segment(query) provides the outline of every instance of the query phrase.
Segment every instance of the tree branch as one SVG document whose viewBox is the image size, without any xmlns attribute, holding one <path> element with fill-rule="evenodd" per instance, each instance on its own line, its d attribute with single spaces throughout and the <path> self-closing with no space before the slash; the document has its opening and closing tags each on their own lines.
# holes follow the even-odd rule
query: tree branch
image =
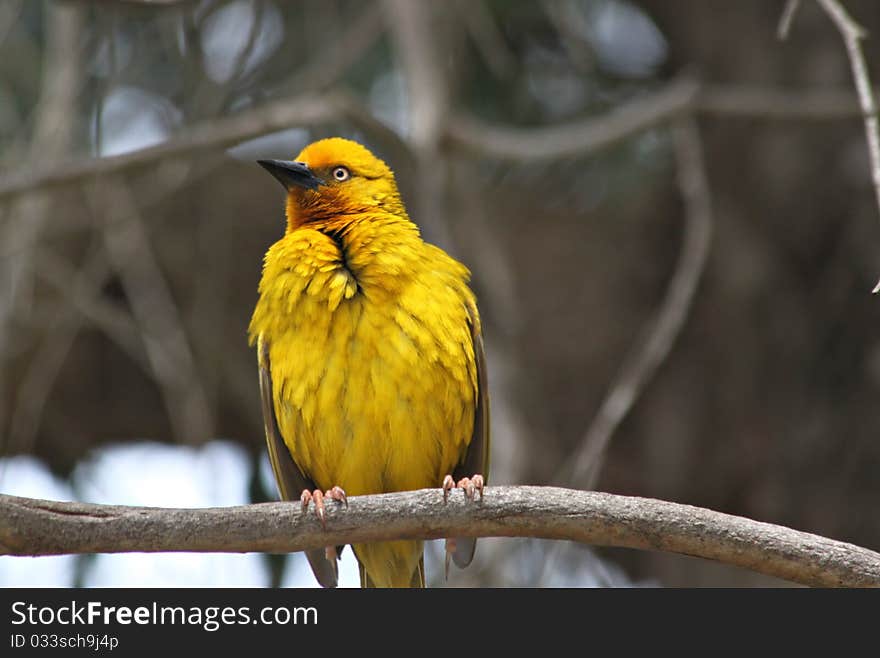
<svg viewBox="0 0 880 658">
<path fill-rule="evenodd" d="M 825 90 L 788 90 L 716 85 L 697 90 L 695 82 L 678 79 L 662 90 L 636 99 L 607 114 L 555 127 L 525 129 L 487 124 L 471 116 L 460 114 L 447 123 L 445 137 L 452 145 L 484 156 L 523 161 L 550 159 L 599 151 L 690 111 L 701 115 L 783 120 L 832 120 L 863 116 L 855 94 Z M 78 183 L 87 178 L 120 173 L 168 159 L 191 156 L 203 151 L 231 146 L 249 139 L 295 126 L 314 125 L 344 118 L 381 142 L 409 165 L 413 165 L 411 152 L 398 135 L 379 121 L 353 96 L 340 90 L 323 95 L 279 100 L 225 118 L 209 120 L 191 127 L 183 134 L 155 146 L 116 156 L 82 159 L 4 172 L 0 178 L 0 200 L 18 195 L 59 185 Z"/>
<path fill-rule="evenodd" d="M 100 186 L 90 186 L 87 190 L 87 197 L 93 213 L 104 223 L 104 242 L 107 254 L 119 278 L 138 328 L 141 332 L 145 353 L 168 410 L 168 415 L 174 434 L 182 444 L 186 440 L 202 441 L 213 435 L 214 422 L 179 309 L 166 278 L 153 252 L 146 224 L 125 182 L 111 176 Z"/>
<path fill-rule="evenodd" d="M 653 127 L 685 112 L 693 105 L 699 88 L 696 82 L 688 79 L 679 79 L 658 91 L 625 103 L 605 115 L 565 124 L 538 128 L 513 128 L 484 123 L 476 118 L 460 115 L 449 122 L 447 138 L 452 145 L 481 155 L 510 160 L 532 161 L 555 159 L 598 151 L 617 144 L 633 135 Z"/>
<path fill-rule="evenodd" d="M 787 0 L 786 4 L 779 22 L 777 30 L 777 37 L 781 40 L 787 39 L 794 18 L 800 6 L 800 0 Z"/>
<path fill-rule="evenodd" d="M 69 152 L 75 131 L 75 109 L 82 76 L 82 41 L 85 28 L 85 10 L 81 7 L 57 4 L 47 5 L 45 15 L 46 44 L 39 102 L 34 112 L 34 130 L 28 150 L 31 160 L 47 163 L 55 162 Z M 20 348 L 12 330 L 16 318 L 27 315 L 34 296 L 34 279 L 30 267 L 34 252 L 51 217 L 51 198 L 43 193 L 15 199 L 4 223 L 0 225 L 0 242 L 13 256 L 0 261 L 0 434 L 5 434 L 6 417 L 13 415 L 5 407 L 7 383 L 7 360 Z M 0 446 L 9 440 L 0 438 Z"/>
<path fill-rule="evenodd" d="M 678 182 L 685 209 L 685 231 L 680 255 L 661 307 L 644 331 L 644 337 L 624 361 L 614 382 L 589 428 L 576 455 L 570 460 L 572 470 L 567 482 L 590 489 L 594 488 L 604 462 L 604 456 L 614 432 L 632 408 L 642 391 L 669 353 L 686 320 L 707 260 L 712 232 L 711 198 L 698 129 L 694 118 L 684 117 L 674 123 L 672 132 L 678 171 Z"/>
<path fill-rule="evenodd" d="M 880 122 L 877 105 L 873 95 L 861 42 L 867 35 L 864 29 L 854 21 L 837 0 L 817 0 L 835 24 L 844 40 L 850 62 L 864 120 L 870 163 L 870 170 L 878 206 L 880 210 Z M 880 281 L 873 290 L 874 294 L 880 292 Z"/>
<path fill-rule="evenodd" d="M 796 121 L 821 121 L 857 118 L 863 116 L 856 95 L 849 91 L 818 88 L 797 90 L 780 88 L 742 85 L 704 85 L 694 101 L 694 113 L 702 116 L 751 119 Z"/>
<path fill-rule="evenodd" d="M 384 0 L 386 19 L 406 85 L 407 139 L 414 155 L 415 214 L 428 239 L 445 248 L 452 248 L 453 242 L 446 217 L 448 175 L 447 168 L 437 164 L 443 161 L 439 153 L 440 141 L 446 131 L 450 102 L 449 81 L 444 61 L 444 45 L 443 32 L 433 13 L 434 4 L 426 0 Z"/>
<path fill-rule="evenodd" d="M 473 116 L 460 114 L 450 121 L 446 138 L 453 146 L 479 155 L 514 161 L 529 162 L 592 154 L 617 145 L 634 136 L 687 114 L 721 117 L 757 118 L 767 120 L 831 120 L 863 116 L 857 99 L 852 93 L 819 89 L 791 90 L 733 85 L 715 85 L 699 86 L 695 81 L 680 77 L 659 90 L 624 103 L 603 115 L 545 127 L 520 128 L 485 122 Z"/>
<path fill-rule="evenodd" d="M 282 93 L 315 89 L 320 90 L 330 89 L 355 64 L 363 60 L 369 51 L 379 40 L 384 33 L 385 23 L 381 7 L 375 4 L 369 4 L 364 7 L 362 14 L 352 21 L 340 27 L 341 31 L 337 37 L 323 41 L 325 46 L 321 52 L 312 53 L 308 61 L 278 88 Z M 343 49 L 339 44 L 346 44 Z"/>
<path fill-rule="evenodd" d="M 61 370 L 85 322 L 85 317 L 63 301 L 59 301 L 53 312 L 46 331 L 33 357 L 27 364 L 18 381 L 16 400 L 11 417 L 6 444 L 7 452 L 14 453 L 16 449 L 30 452 L 40 428 L 44 409 Z M 59 281 L 59 290 L 85 296 L 96 287 L 95 281 L 103 277 L 107 270 L 105 259 L 93 245 L 83 264 L 76 270 L 69 268 L 62 274 L 53 270 L 52 275 L 63 277 L 63 283 Z M 61 269 L 53 267 L 61 260 L 47 250 L 39 250 L 33 260 L 39 263 L 34 273 L 39 274 L 50 270 Z"/>
<path fill-rule="evenodd" d="M 329 505 L 325 530 L 311 511 L 303 513 L 298 503 L 271 503 L 225 508 L 191 509 L 162 509 L 48 501 L 0 495 L 0 554 L 26 556 L 80 553 L 156 552 L 289 552 L 342 544 L 400 539 L 433 539 L 451 536 L 520 536 L 572 540 L 590 544 L 672 552 L 706 558 L 807 585 L 820 586 L 880 586 L 880 554 L 860 547 L 778 526 L 690 506 L 656 500 L 555 488 L 521 486 L 488 488 L 483 501 L 467 502 L 462 491 L 454 491 L 445 505 L 440 489 L 434 489 L 349 498 L 349 508 Z"/>
<path fill-rule="evenodd" d="M 189 156 L 202 151 L 225 147 L 256 137 L 295 126 L 312 125 L 343 118 L 375 135 L 386 142 L 400 142 L 399 137 L 373 117 L 349 94 L 339 91 L 315 97 L 288 99 L 271 102 L 254 109 L 225 118 L 207 121 L 189 128 L 186 133 L 155 146 L 117 156 L 84 159 L 5 173 L 0 180 L 0 199 L 11 196 L 64 184 L 77 183 L 87 178 L 120 173 L 166 159 Z"/>
</svg>

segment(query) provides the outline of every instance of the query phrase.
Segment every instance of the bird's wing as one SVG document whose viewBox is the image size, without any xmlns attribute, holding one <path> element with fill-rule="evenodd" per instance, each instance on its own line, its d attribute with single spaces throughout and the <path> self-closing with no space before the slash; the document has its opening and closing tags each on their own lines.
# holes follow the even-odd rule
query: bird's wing
<svg viewBox="0 0 880 658">
<path fill-rule="evenodd" d="M 314 490 L 315 486 L 302 472 L 292 458 L 280 432 L 274 408 L 273 390 L 269 354 L 269 344 L 261 335 L 258 342 L 259 375 L 262 409 L 268 452 L 281 497 L 285 500 L 297 500 L 304 489 Z M 337 566 L 335 560 L 327 560 L 324 549 L 315 549 L 305 552 L 315 577 L 323 587 L 331 588 L 337 586 Z"/>
<path fill-rule="evenodd" d="M 468 315 L 477 373 L 476 404 L 472 437 L 463 460 L 455 470 L 453 476 L 457 482 L 462 477 L 471 477 L 475 474 L 481 474 L 486 482 L 488 482 L 490 444 L 489 397 L 486 362 L 482 335 L 475 306 L 469 306 Z M 452 556 L 455 564 L 461 568 L 468 566 L 473 558 L 477 538 L 456 538 L 455 549 Z"/>
</svg>

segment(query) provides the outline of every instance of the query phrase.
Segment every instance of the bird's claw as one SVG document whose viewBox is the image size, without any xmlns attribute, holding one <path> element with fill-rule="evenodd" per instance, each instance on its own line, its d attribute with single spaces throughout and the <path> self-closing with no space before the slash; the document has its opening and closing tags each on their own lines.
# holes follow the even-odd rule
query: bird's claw
<svg viewBox="0 0 880 658">
<path fill-rule="evenodd" d="M 452 476 L 447 474 L 444 478 L 442 482 L 442 487 L 444 499 L 444 503 L 448 502 L 448 497 L 449 491 L 455 487 L 455 482 L 452 477 Z"/>
<path fill-rule="evenodd" d="M 310 502 L 314 502 L 315 512 L 323 527 L 326 529 L 326 522 L 325 499 L 335 500 L 344 503 L 348 508 L 347 498 L 344 490 L 340 486 L 335 486 L 323 492 L 319 489 L 310 492 L 308 489 L 303 490 L 300 498 L 302 506 L 302 511 L 305 513 L 308 509 Z"/>
<path fill-rule="evenodd" d="M 444 503 L 448 501 L 449 492 L 454 488 L 458 488 L 463 490 L 465 495 L 469 500 L 474 501 L 476 492 L 479 492 L 479 497 L 482 501 L 484 491 L 485 483 L 484 477 L 480 474 L 476 474 L 469 478 L 465 477 L 456 482 L 451 475 L 447 474 L 443 479 L 441 487 L 443 491 Z M 457 543 L 455 538 L 447 538 L 445 541 L 445 576 L 448 581 L 450 561 L 457 548 Z"/>
<path fill-rule="evenodd" d="M 442 485 L 444 499 L 444 503 L 447 502 L 449 492 L 454 488 L 462 489 L 468 499 L 475 500 L 475 494 L 479 491 L 479 497 L 482 501 L 485 482 L 483 476 L 479 474 L 475 474 L 470 478 L 465 477 L 460 479 L 456 484 L 451 475 L 446 475 L 443 480 Z"/>
<path fill-rule="evenodd" d="M 334 486 L 325 492 L 325 497 L 342 502 L 347 509 L 348 506 L 347 497 L 345 492 L 340 486 Z"/>
</svg>

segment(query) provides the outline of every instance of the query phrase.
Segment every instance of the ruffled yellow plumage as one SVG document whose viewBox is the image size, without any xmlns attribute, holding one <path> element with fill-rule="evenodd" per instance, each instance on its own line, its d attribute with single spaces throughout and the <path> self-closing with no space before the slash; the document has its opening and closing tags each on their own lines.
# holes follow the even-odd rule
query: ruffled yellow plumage
<svg viewBox="0 0 880 658">
<path fill-rule="evenodd" d="M 297 498 L 299 481 L 288 483 L 286 493 L 276 461 L 291 459 L 304 480 L 324 490 L 339 485 L 351 496 L 438 486 L 444 475 L 466 467 L 486 475 L 488 450 L 488 411 L 479 319 L 467 269 L 438 248 L 423 242 L 415 225 L 409 221 L 389 169 L 360 145 L 334 138 L 310 145 L 297 158 L 323 183 L 315 189 L 289 187 L 287 232 L 266 254 L 258 301 L 249 329 L 252 342 L 257 342 L 272 404 L 264 404 L 271 452 L 273 427 L 287 451 L 277 447 L 273 463 L 284 497 Z M 401 541 L 354 546 L 365 585 L 404 586 L 424 584 L 421 542 Z M 342 182 L 332 177 L 341 166 L 350 176 Z"/>
</svg>

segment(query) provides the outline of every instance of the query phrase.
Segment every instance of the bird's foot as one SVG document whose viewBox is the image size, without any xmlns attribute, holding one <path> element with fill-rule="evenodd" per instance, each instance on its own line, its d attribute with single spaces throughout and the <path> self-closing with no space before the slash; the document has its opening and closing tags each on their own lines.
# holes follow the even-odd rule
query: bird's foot
<svg viewBox="0 0 880 658">
<path fill-rule="evenodd" d="M 447 502 L 449 492 L 454 488 L 458 488 L 463 489 L 467 498 L 471 500 L 475 500 L 475 493 L 479 492 L 480 501 L 482 500 L 485 482 L 483 476 L 479 474 L 475 474 L 471 478 L 463 477 L 456 483 L 451 475 L 446 475 L 443 480 L 442 486 L 444 497 L 444 502 Z"/>
<path fill-rule="evenodd" d="M 315 512 L 323 527 L 326 528 L 326 524 L 325 499 L 329 499 L 344 503 L 346 507 L 348 506 L 346 494 L 344 490 L 337 485 L 323 492 L 319 488 L 312 491 L 305 489 L 301 495 L 302 511 L 305 513 L 308 509 L 309 503 L 314 501 Z"/>
<path fill-rule="evenodd" d="M 466 477 L 462 478 L 456 483 L 451 475 L 446 475 L 443 480 L 442 485 L 444 500 L 445 504 L 448 500 L 449 492 L 454 488 L 459 488 L 463 490 L 467 498 L 474 501 L 476 492 L 479 492 L 479 497 L 482 501 L 485 482 L 483 476 L 478 473 L 469 478 Z M 448 581 L 450 561 L 457 548 L 457 542 L 456 538 L 447 538 L 445 542 L 445 576 Z"/>
</svg>

